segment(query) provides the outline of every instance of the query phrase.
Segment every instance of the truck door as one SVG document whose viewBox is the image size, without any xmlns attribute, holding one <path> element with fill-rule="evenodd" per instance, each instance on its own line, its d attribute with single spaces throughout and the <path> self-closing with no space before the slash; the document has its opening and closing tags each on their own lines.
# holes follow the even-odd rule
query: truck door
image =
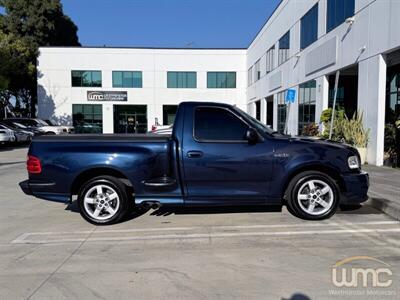
<svg viewBox="0 0 400 300">
<path fill-rule="evenodd" d="M 236 202 L 254 203 L 265 202 L 269 183 L 272 177 L 273 169 L 273 150 L 270 142 L 265 141 L 251 145 L 246 138 L 246 133 L 249 127 L 242 118 L 228 108 L 213 106 L 201 106 L 194 109 L 193 117 L 186 114 L 186 118 L 193 119 L 192 126 L 185 122 L 185 127 L 182 152 L 183 166 L 187 192 L 188 202 L 211 204 L 221 202 L 232 204 Z"/>
</svg>

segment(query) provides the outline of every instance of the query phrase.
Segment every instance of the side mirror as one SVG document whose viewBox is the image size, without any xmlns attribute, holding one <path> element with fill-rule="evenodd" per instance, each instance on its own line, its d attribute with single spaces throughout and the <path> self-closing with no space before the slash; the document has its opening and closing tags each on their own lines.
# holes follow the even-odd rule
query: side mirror
<svg viewBox="0 0 400 300">
<path fill-rule="evenodd" d="M 246 139 L 248 140 L 249 144 L 256 144 L 259 140 L 259 136 L 257 132 L 254 128 L 248 128 L 247 132 L 246 133 Z"/>
</svg>

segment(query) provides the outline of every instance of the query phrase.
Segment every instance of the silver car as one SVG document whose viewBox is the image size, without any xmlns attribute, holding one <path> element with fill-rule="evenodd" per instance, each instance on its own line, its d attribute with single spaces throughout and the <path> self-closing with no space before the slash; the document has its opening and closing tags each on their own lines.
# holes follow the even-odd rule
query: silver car
<svg viewBox="0 0 400 300">
<path fill-rule="evenodd" d="M 0 144 L 5 144 L 10 143 L 15 141 L 15 137 L 13 131 L 9 129 L 4 126 L 0 126 Z"/>
</svg>

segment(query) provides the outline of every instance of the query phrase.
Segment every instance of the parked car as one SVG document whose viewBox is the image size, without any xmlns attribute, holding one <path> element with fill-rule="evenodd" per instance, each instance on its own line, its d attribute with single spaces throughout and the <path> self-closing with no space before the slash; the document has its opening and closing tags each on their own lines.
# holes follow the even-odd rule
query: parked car
<svg viewBox="0 0 400 300">
<path fill-rule="evenodd" d="M 72 126 L 60 125 L 51 120 L 44 120 L 45 123 L 50 126 L 58 126 L 64 128 L 62 129 L 66 129 L 67 133 L 73 133 L 74 131 L 74 127 Z"/>
<path fill-rule="evenodd" d="M 181 206 L 262 205 L 287 206 L 294 215 L 307 220 L 319 220 L 328 218 L 335 213 L 339 204 L 356 204 L 366 201 L 369 184 L 369 175 L 361 170 L 359 154 L 356 149 L 340 143 L 280 135 L 236 107 L 221 103 L 183 102 L 178 108 L 172 135 L 139 134 L 135 135 L 75 135 L 50 137 L 40 136 L 32 141 L 28 154 L 27 167 L 29 179 L 19 184 L 26 194 L 49 200 L 69 202 L 75 194 L 82 217 L 93 224 L 109 224 L 121 220 L 131 207 L 170 205 Z"/>
<path fill-rule="evenodd" d="M 10 119 L 5 119 L 7 120 L 3 120 L 2 123 L 7 126 L 12 128 L 13 129 L 21 129 L 21 130 L 29 132 L 35 136 L 39 135 L 43 135 L 44 133 L 45 132 L 41 131 L 34 127 L 28 127 L 24 125 Z"/>
<path fill-rule="evenodd" d="M 29 143 L 32 139 L 34 135 L 32 132 L 26 131 L 22 129 L 17 128 L 13 128 L 2 123 L 0 123 L 0 129 L 7 129 L 12 130 L 13 134 L 15 138 L 15 142 L 20 143 Z"/>
<path fill-rule="evenodd" d="M 27 127 L 32 129 L 36 129 L 40 131 L 44 134 L 50 135 L 61 134 L 68 134 L 67 129 L 61 126 L 51 126 L 49 125 L 44 121 L 40 119 L 36 118 L 8 118 L 7 120 L 11 122 L 17 122 Z"/>
<path fill-rule="evenodd" d="M 3 126 L 0 126 L 0 144 L 7 144 L 11 143 L 15 141 L 15 137 L 13 131 Z"/>
<path fill-rule="evenodd" d="M 172 134 L 173 126 L 174 125 L 170 125 L 168 126 L 164 126 L 160 128 L 154 129 L 152 129 L 149 133 L 157 134 L 170 135 Z"/>
</svg>

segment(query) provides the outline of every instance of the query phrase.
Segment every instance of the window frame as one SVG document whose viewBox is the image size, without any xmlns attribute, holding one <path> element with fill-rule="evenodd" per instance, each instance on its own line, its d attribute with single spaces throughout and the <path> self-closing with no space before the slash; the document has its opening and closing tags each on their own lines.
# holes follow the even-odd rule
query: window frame
<svg viewBox="0 0 400 300">
<path fill-rule="evenodd" d="M 344 12 L 344 18 L 338 22 L 332 22 L 331 17 L 332 19 L 332 13 L 331 15 L 329 14 L 331 6 L 330 3 L 334 1 L 335 7 L 337 6 L 336 3 L 337 1 L 341 1 L 341 0 L 327 0 L 326 19 L 326 33 L 330 32 L 345 22 L 347 18 L 349 18 L 355 15 L 355 0 L 343 0 L 344 1 Z M 346 15 L 346 5 L 345 3 L 350 3 L 348 2 L 352 1 L 352 14 L 347 16 Z M 337 11 L 335 8 L 334 15 L 335 16 L 334 21 L 336 21 L 337 20 L 336 15 Z M 329 26 L 332 25 L 332 27 Z"/>
<path fill-rule="evenodd" d="M 207 89 L 236 89 L 237 87 L 237 72 L 235 71 L 207 71 Z M 226 77 L 226 87 L 219 87 L 218 84 L 218 75 L 225 75 Z M 235 83 L 234 87 L 228 87 L 228 75 L 229 73 L 234 74 L 235 78 Z M 215 77 L 215 86 L 211 87 L 210 88 L 209 81 L 209 77 L 212 73 Z"/>
<path fill-rule="evenodd" d="M 245 140 L 216 140 L 200 139 L 196 136 L 195 132 L 196 120 L 196 113 L 197 109 L 204 108 L 208 108 L 224 110 L 233 115 L 241 122 L 250 129 L 252 127 L 239 115 L 233 111 L 228 108 L 223 107 L 211 106 L 203 105 L 201 106 L 197 106 L 193 111 L 193 124 L 192 133 L 193 139 L 195 142 L 202 143 L 218 143 L 235 144 L 239 144 L 248 143 L 248 141 L 244 139 Z"/>
<path fill-rule="evenodd" d="M 133 71 L 128 70 L 122 71 L 124 70 L 113 70 L 112 73 L 112 87 L 115 88 L 143 88 L 143 72 L 138 70 L 131 70 Z M 124 78 L 124 73 L 132 73 L 132 86 L 124 86 L 123 82 Z M 115 86 L 114 81 L 114 73 L 116 73 L 118 72 L 122 73 L 122 86 Z M 141 75 L 141 82 L 140 86 L 134 86 L 134 73 L 140 73 Z"/>
<path fill-rule="evenodd" d="M 278 66 L 282 65 L 284 63 L 290 59 L 290 30 L 289 30 L 279 39 L 278 44 Z M 281 48 L 281 43 L 283 43 L 283 38 L 284 40 L 287 36 L 288 40 L 288 48 Z M 281 54 L 284 53 L 285 53 L 285 55 Z M 283 58 L 285 59 L 282 59 Z"/>
<path fill-rule="evenodd" d="M 301 17 L 300 22 L 300 51 L 304 50 L 305 49 L 314 43 L 318 40 L 318 33 L 319 11 L 319 2 L 318 2 L 315 4 Z M 303 45 L 302 39 L 303 35 L 303 22 L 304 18 L 309 17 L 309 16 L 314 10 L 315 8 L 316 12 L 316 39 L 304 46 Z"/>
<path fill-rule="evenodd" d="M 167 71 L 167 88 L 170 89 L 197 89 L 197 71 Z M 186 83 L 188 83 L 188 74 L 194 74 L 195 78 L 195 83 L 194 87 L 187 87 L 189 86 L 183 87 L 179 87 L 178 84 L 178 76 L 176 75 L 180 74 L 178 73 L 185 74 L 186 79 Z M 171 73 L 175 73 L 176 77 L 176 86 L 174 87 L 169 87 L 168 82 L 169 84 L 169 74 L 173 74 Z"/>
<path fill-rule="evenodd" d="M 266 52 L 266 74 L 268 74 L 274 70 L 275 68 L 275 45 L 274 43 Z"/>
<path fill-rule="evenodd" d="M 100 88 L 104 85 L 102 85 L 103 81 L 103 75 L 101 70 L 71 70 L 71 87 L 74 88 Z M 73 84 L 73 72 L 79 72 L 81 73 L 81 85 L 77 86 Z M 91 80 L 91 85 L 83 85 L 83 79 L 82 81 L 83 76 L 82 75 L 86 72 L 90 72 Z M 100 85 L 98 86 L 93 84 L 92 73 L 95 72 L 99 72 L 100 74 Z"/>
</svg>

